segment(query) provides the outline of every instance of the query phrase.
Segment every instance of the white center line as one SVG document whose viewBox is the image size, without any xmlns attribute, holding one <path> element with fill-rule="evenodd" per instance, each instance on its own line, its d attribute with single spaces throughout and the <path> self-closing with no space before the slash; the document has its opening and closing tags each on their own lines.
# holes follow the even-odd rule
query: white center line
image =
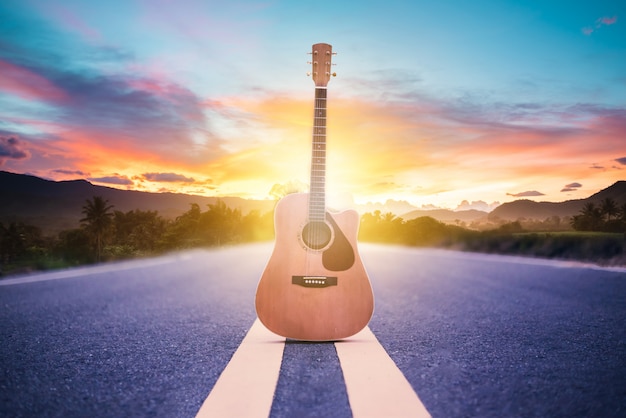
<svg viewBox="0 0 626 418">
<path fill-rule="evenodd" d="M 279 336 L 266 329 L 257 318 L 251 328 L 216 383 L 197 414 L 195 418 L 222 417 L 246 417 L 253 418 L 269 416 L 280 371 L 285 342 L 285 338 Z M 352 337 L 335 343 L 337 353 L 343 373 L 349 401 L 354 418 L 373 417 L 407 417 L 426 418 L 431 416 L 409 383 L 368 327 Z"/>
<path fill-rule="evenodd" d="M 197 414 L 196 418 L 215 417 L 269 417 L 274 394 L 279 375 L 285 342 L 285 338 L 279 336 L 267 330 L 257 318 L 251 328 L 216 383 Z"/>
<path fill-rule="evenodd" d="M 349 401 L 354 418 L 371 417 L 430 417 L 430 415 L 409 383 L 368 327 L 351 338 L 335 343 L 336 349 L 343 372 Z"/>
</svg>

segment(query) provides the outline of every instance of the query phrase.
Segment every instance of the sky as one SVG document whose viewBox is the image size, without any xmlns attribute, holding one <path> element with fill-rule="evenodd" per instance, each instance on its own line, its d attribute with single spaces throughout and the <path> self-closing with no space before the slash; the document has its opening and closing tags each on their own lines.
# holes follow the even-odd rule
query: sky
<svg viewBox="0 0 626 418">
<path fill-rule="evenodd" d="M 329 204 L 341 207 L 391 199 L 426 208 L 479 209 L 518 199 L 557 201 L 584 198 L 626 177 L 626 1 L 511 1 L 507 0 L 369 1 L 352 2 L 316 1 L 109 0 L 105 2 L 70 0 L 2 0 L 0 10 L 0 169 L 56 180 L 86 179 L 95 184 L 124 189 L 266 199 L 275 184 L 308 184 L 315 84 L 307 75 L 312 44 L 331 43 L 334 76 L 328 84 L 327 185 Z"/>
</svg>

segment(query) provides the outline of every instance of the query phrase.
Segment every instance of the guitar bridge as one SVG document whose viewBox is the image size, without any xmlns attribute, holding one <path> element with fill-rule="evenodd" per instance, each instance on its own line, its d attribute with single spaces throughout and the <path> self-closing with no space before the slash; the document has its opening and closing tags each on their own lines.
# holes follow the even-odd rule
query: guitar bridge
<svg viewBox="0 0 626 418">
<path fill-rule="evenodd" d="M 319 276 L 292 276 L 292 284 L 299 285 L 305 287 L 320 288 L 337 285 L 337 277 Z"/>
</svg>

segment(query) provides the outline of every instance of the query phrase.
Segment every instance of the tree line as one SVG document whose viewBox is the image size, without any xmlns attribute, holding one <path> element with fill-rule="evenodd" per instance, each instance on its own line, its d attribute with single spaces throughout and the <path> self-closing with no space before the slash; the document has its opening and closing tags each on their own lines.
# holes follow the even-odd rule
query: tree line
<svg viewBox="0 0 626 418">
<path fill-rule="evenodd" d="M 579 213 L 572 218 L 571 224 L 574 229 L 580 231 L 592 231 L 615 232 L 626 232 L 626 201 L 620 207 L 615 200 L 611 198 L 604 198 L 598 206 L 592 202 L 586 203 Z"/>
<path fill-rule="evenodd" d="M 384 214 L 379 211 L 364 214 L 361 218 L 359 237 L 361 241 L 377 242 L 422 247 L 434 247 L 473 252 L 516 255 L 584 261 L 610 265 L 626 265 L 626 210 L 606 215 L 592 225 L 593 229 L 582 229 L 579 224 L 581 217 L 585 217 L 589 208 L 585 205 L 580 214 L 573 217 L 571 223 L 576 229 L 572 231 L 527 231 L 520 221 L 502 223 L 497 227 L 487 230 L 466 229 L 458 225 L 446 224 L 428 216 L 421 217 L 405 221 L 391 213 Z"/>
<path fill-rule="evenodd" d="M 241 210 L 229 208 L 221 199 L 204 210 L 197 204 L 192 204 L 189 210 L 172 220 L 165 219 L 156 211 L 133 210 L 126 212 L 118 211 L 102 197 L 95 196 L 86 201 L 81 211 L 83 216 L 79 227 L 62 231 L 56 236 L 44 236 L 40 228 L 20 222 L 13 222 L 6 226 L 0 223 L 0 273 L 24 269 L 49 269 L 104 261 L 162 254 L 166 252 L 206 246 L 217 246 L 273 239 L 273 213 L 260 214 L 257 210 L 242 216 Z"/>
<path fill-rule="evenodd" d="M 243 216 L 240 210 L 230 208 L 220 200 L 204 209 L 193 203 L 190 209 L 174 219 L 165 219 L 155 211 L 132 210 L 127 212 L 118 211 L 103 198 L 96 196 L 86 201 L 81 209 L 82 217 L 78 228 L 65 230 L 54 236 L 44 236 L 40 228 L 15 221 L 6 226 L 0 223 L 0 273 L 25 269 L 50 269 L 110 260 L 156 255 L 171 251 L 270 240 L 274 237 L 273 212 L 262 214 L 255 210 Z M 406 220 L 393 214 L 377 211 L 360 216 L 359 241 L 448 248 L 472 251 L 578 258 L 588 256 L 614 257 L 624 253 L 624 239 L 617 237 L 567 236 L 547 233 L 542 235 L 525 231 L 520 222 L 503 223 L 495 229 L 480 231 L 443 223 L 427 216 Z M 578 215 L 571 217 L 571 226 L 578 231 L 626 232 L 626 204 L 619 207 L 613 199 L 605 199 L 598 205 L 587 202 Z"/>
</svg>

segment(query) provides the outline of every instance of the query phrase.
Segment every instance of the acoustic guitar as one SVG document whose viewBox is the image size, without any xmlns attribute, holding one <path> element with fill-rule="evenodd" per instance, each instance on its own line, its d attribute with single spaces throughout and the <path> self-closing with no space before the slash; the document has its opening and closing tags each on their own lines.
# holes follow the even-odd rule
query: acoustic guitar
<svg viewBox="0 0 626 418">
<path fill-rule="evenodd" d="M 336 213 L 329 212 L 326 207 L 325 181 L 326 171 L 326 140 L 327 86 L 331 76 L 332 45 L 319 43 L 312 46 L 312 77 L 315 83 L 315 95 L 310 182 L 309 193 L 288 194 L 279 201 L 275 209 L 275 243 L 273 252 L 259 282 L 256 294 L 256 311 L 261 322 L 271 331 L 286 338 L 309 341 L 333 341 L 354 335 L 367 325 L 373 313 L 374 299 L 371 285 L 357 249 L 357 236 L 360 216 L 352 210 Z"/>
</svg>

